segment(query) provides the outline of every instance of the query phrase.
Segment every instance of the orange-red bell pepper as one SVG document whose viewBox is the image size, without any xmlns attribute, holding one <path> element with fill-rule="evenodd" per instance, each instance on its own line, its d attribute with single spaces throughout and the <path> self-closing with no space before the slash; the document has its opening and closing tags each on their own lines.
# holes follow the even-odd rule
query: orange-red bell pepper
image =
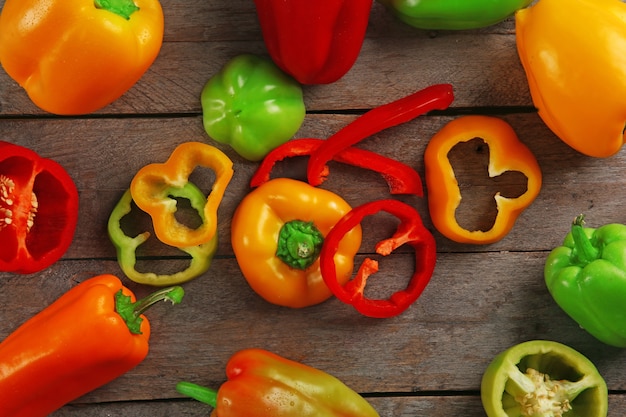
<svg viewBox="0 0 626 417">
<path fill-rule="evenodd" d="M 84 281 L 67 292 L 38 314 L 27 321 L 0 343 L 0 416 L 5 417 L 45 417 L 65 404 L 109 382 L 138 365 L 147 356 L 151 325 L 142 313 L 155 302 L 163 300 L 179 303 L 184 293 L 181 287 L 165 288 L 135 303 L 135 295 L 113 275 L 100 275 Z"/>
<path fill-rule="evenodd" d="M 333 227 L 351 208 L 341 197 L 327 190 L 311 186 L 305 182 L 286 178 L 277 178 L 264 183 L 246 196 L 236 209 L 231 226 L 231 240 L 234 252 L 241 270 L 252 289 L 267 301 L 278 305 L 297 308 L 318 304 L 333 295 L 321 276 L 319 255 L 325 237 Z M 338 281 L 343 284 L 350 278 L 353 267 L 353 259 L 360 246 L 362 232 L 359 225 L 346 234 L 333 258 L 337 271 Z"/>
<path fill-rule="evenodd" d="M 199 142 L 184 142 L 175 148 L 166 162 L 146 165 L 137 172 L 130 185 L 130 192 L 133 200 L 137 206 L 151 216 L 155 233 L 158 239 L 165 244 L 179 248 L 197 246 L 208 242 L 215 236 L 217 229 L 217 212 L 225 191 L 233 175 L 232 160 L 218 148 Z M 203 209 L 203 223 L 197 228 L 193 229 L 179 222 L 175 216 L 177 201 L 169 195 L 172 188 L 183 188 L 189 181 L 189 177 L 197 166 L 211 169 L 215 174 L 215 179 Z"/>
<path fill-rule="evenodd" d="M 0 17 L 0 62 L 9 76 L 24 88 L 33 102 L 43 110 L 57 114 L 84 114 L 93 112 L 115 101 L 136 83 L 155 60 L 161 48 L 164 26 L 162 9 L 159 0 L 5 0 Z"/>
<path fill-rule="evenodd" d="M 482 244 L 493 243 L 503 238 L 512 228 L 517 218 L 526 207 L 532 203 L 540 191 L 542 177 L 540 168 L 532 152 L 520 141 L 511 126 L 502 119 L 485 116 L 463 116 L 452 121 L 442 128 L 430 141 L 425 152 L 426 181 L 430 215 L 434 226 L 445 236 L 456 242 Z M 460 204 L 462 197 L 454 170 L 447 155 L 457 143 L 470 141 L 475 138 L 480 138 L 489 146 L 490 156 L 488 171 L 490 177 L 495 177 L 507 171 L 519 171 L 527 177 L 526 191 L 517 198 L 508 198 L 497 193 L 495 197 L 497 213 L 493 227 L 487 231 L 477 230 L 468 230 L 460 226 L 456 218 L 456 210 Z"/>
<path fill-rule="evenodd" d="M 234 354 L 227 363 L 226 372 L 228 379 L 217 391 L 188 382 L 181 382 L 176 386 L 177 391 L 214 407 L 211 417 L 241 417 L 253 415 L 257 417 L 310 417 L 331 416 L 354 417 L 378 417 L 376 410 L 360 395 L 335 377 L 323 371 L 283 357 L 262 349 L 245 349 Z"/>
</svg>

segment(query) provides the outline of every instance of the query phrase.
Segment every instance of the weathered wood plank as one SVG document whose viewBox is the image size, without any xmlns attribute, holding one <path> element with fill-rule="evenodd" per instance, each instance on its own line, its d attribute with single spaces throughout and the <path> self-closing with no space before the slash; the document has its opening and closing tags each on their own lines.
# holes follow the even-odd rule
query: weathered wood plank
<svg viewBox="0 0 626 417">
<path fill-rule="evenodd" d="M 248 180 L 259 164 L 245 161 L 225 145 L 219 144 L 206 136 L 199 117 L 174 118 L 7 120 L 0 124 L 0 137 L 28 147 L 63 164 L 75 180 L 80 191 L 82 207 L 75 241 L 67 254 L 68 258 L 94 258 L 115 256 L 106 236 L 106 222 L 112 209 L 138 170 L 147 163 L 164 162 L 177 144 L 186 141 L 206 142 L 220 147 L 234 160 L 236 173 L 220 208 L 220 254 L 232 254 L 229 242 L 230 219 L 237 205 L 249 190 Z M 617 174 L 626 168 L 625 153 L 621 152 L 611 158 L 601 159 L 585 157 L 572 150 L 552 135 L 533 112 L 504 116 L 535 155 L 543 171 L 543 185 L 539 197 L 522 215 L 511 233 L 498 243 L 486 246 L 459 245 L 437 234 L 439 251 L 532 250 L 548 250 L 562 241 L 572 218 L 582 212 L 586 213 L 590 225 L 626 221 L 618 205 L 606 204 L 622 193 L 624 178 Z M 431 136 L 454 117 L 427 116 L 382 132 L 374 137 L 364 140 L 359 146 L 397 158 L 415 168 L 424 179 L 424 151 Z M 480 154 L 474 160 L 469 152 L 456 166 L 459 178 L 469 178 L 464 184 L 472 187 L 463 194 L 458 220 L 467 227 L 491 224 L 495 215 L 491 209 L 492 193 L 500 189 L 525 187 L 524 178 L 510 177 L 512 184 L 488 181 Z M 323 186 L 340 194 L 353 206 L 389 196 L 386 184 L 377 174 L 339 164 L 331 163 L 331 176 Z M 356 116 L 309 115 L 296 137 L 326 137 L 353 120 Z M 299 159 L 277 165 L 274 175 L 303 178 L 305 160 Z M 398 197 L 416 206 L 431 229 L 426 196 L 422 198 L 402 196 Z M 212 176 L 202 173 L 196 182 L 208 192 Z M 374 242 L 366 237 L 366 247 L 371 248 Z"/>
<path fill-rule="evenodd" d="M 468 253 L 441 254 L 433 279 L 418 302 L 400 316 L 384 320 L 368 319 L 336 299 L 305 309 L 294 310 L 270 305 L 255 294 L 243 279 L 233 258 L 216 258 L 209 273 L 184 285 L 188 295 L 180 306 L 157 306 L 148 315 L 152 324 L 151 351 L 147 359 L 132 371 L 109 384 L 85 396 L 82 401 L 97 402 L 175 398 L 174 384 L 183 379 L 215 385 L 223 381 L 223 368 L 230 355 L 239 349 L 261 347 L 330 372 L 358 391 L 383 393 L 410 392 L 477 391 L 484 368 L 498 352 L 516 343 L 532 339 L 551 339 L 567 344 L 587 355 L 598 367 L 612 390 L 626 390 L 624 362 L 626 351 L 602 345 L 582 330 L 559 309 L 548 294 L 542 279 L 544 253 L 493 252 L 484 254 Z M 6 336 L 18 325 L 78 282 L 94 274 L 119 272 L 115 261 L 61 261 L 43 273 L 20 277 L 6 276 L 0 283 L 0 298 L 4 319 L 0 324 L 0 338 Z M 397 255 L 382 262 L 380 275 L 371 281 L 373 294 L 387 294 L 405 285 L 413 257 Z M 141 297 L 150 289 L 131 283 L 127 283 Z"/>
<path fill-rule="evenodd" d="M 513 35 L 486 35 L 478 39 L 464 32 L 442 35 L 432 38 L 407 38 L 399 48 L 397 38 L 367 39 L 356 63 L 342 79 L 330 85 L 304 86 L 305 103 L 308 111 L 355 109 L 368 109 L 437 83 L 451 83 L 455 88 L 456 96 L 453 108 L 480 107 L 507 107 L 532 106 L 524 73 L 518 58 Z M 193 43 L 177 42 L 164 44 L 158 58 L 141 80 L 117 101 L 96 113 L 101 114 L 161 114 L 166 113 L 185 114 L 202 112 L 199 96 L 205 83 L 230 59 L 242 53 L 267 55 L 262 41 Z M 23 90 L 2 71 L 0 75 L 0 115 L 45 115 L 42 111 L 32 104 Z"/>
<path fill-rule="evenodd" d="M 454 414 L 472 417 L 484 417 L 484 412 L 478 396 L 452 396 L 443 397 L 435 396 L 422 397 L 418 396 L 402 397 L 366 398 L 382 416 L 407 417 L 447 417 Z M 53 414 L 51 417 L 108 417 L 112 415 L 131 415 L 161 417 L 168 417 L 174 415 L 183 417 L 205 415 L 209 407 L 193 402 L 182 401 L 178 402 L 140 402 L 103 404 L 91 406 L 75 405 L 67 406 Z M 622 411 L 626 405 L 626 398 L 622 395 L 610 395 L 609 400 L 609 410 L 608 417 L 622 417 Z"/>
</svg>

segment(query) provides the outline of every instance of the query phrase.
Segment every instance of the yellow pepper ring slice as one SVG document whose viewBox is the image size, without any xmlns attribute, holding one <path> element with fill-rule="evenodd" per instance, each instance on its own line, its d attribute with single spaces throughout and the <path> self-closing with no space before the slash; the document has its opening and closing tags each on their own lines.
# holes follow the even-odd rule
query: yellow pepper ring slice
<svg viewBox="0 0 626 417">
<path fill-rule="evenodd" d="M 511 126 L 503 120 L 495 117 L 473 115 L 458 118 L 450 122 L 435 134 L 427 146 L 425 156 L 426 181 L 431 219 L 435 227 L 445 236 L 452 240 L 462 243 L 487 244 L 501 240 L 511 230 L 520 213 L 532 203 L 539 193 L 541 186 L 542 176 L 540 168 L 533 154 L 518 138 Z M 497 214 L 492 228 L 486 231 L 477 230 L 471 231 L 459 226 L 455 213 L 462 199 L 461 192 L 448 156 L 449 153 L 456 144 L 480 137 L 489 146 L 490 156 L 488 167 L 489 176 L 493 178 L 507 171 L 519 171 L 527 177 L 527 190 L 518 198 L 506 198 L 499 193 L 495 195 Z"/>
<path fill-rule="evenodd" d="M 227 187 L 233 175 L 233 163 L 227 155 L 217 148 L 200 142 L 184 142 L 176 148 L 165 163 L 158 163 L 146 165 L 138 171 L 131 183 L 130 188 L 131 195 L 137 206 L 151 216 L 156 237 L 162 242 L 168 245 L 180 248 L 200 245 L 209 242 L 215 235 L 217 228 L 217 210 Z M 177 201 L 168 194 L 168 190 L 172 187 L 180 188 L 189 182 L 189 177 L 197 166 L 207 167 L 215 172 L 215 179 L 204 207 L 204 221 L 198 228 L 193 229 L 179 222 L 175 216 Z"/>
</svg>

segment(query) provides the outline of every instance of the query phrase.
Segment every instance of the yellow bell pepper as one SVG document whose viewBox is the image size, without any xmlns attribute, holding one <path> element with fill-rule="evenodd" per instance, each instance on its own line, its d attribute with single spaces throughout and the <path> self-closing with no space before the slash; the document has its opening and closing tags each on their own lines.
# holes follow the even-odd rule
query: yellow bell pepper
<svg viewBox="0 0 626 417">
<path fill-rule="evenodd" d="M 546 125 L 563 141 L 576 150 L 586 155 L 596 157 L 608 157 L 618 152 L 624 142 L 624 127 L 626 119 L 626 63 L 623 58 L 626 45 L 626 4 L 619 0 L 539 0 L 534 6 L 516 12 L 516 34 L 518 53 L 526 73 L 533 102 Z"/>
<path fill-rule="evenodd" d="M 164 18 L 160 1 L 154 0 L 5 0 L 0 17 L 0 62 L 7 74 L 23 87 L 35 105 L 48 112 L 64 115 L 87 114 L 103 108 L 119 98 L 139 80 L 156 59 L 162 44 L 164 25 Z"/>
<path fill-rule="evenodd" d="M 461 243 L 484 244 L 493 243 L 502 239 L 512 228 L 517 218 L 525 208 L 531 204 L 540 192 L 542 177 L 540 168 L 533 154 L 518 138 L 511 126 L 502 119 L 487 116 L 473 115 L 460 117 L 450 122 L 434 135 L 428 144 L 425 153 L 426 181 L 431 219 L 437 230 L 450 239 Z M 454 170 L 448 156 L 453 147 L 459 143 L 470 141 L 475 138 L 481 138 L 489 148 L 489 157 L 488 172 L 490 177 L 496 177 L 508 171 L 519 171 L 527 177 L 526 191 L 517 198 L 509 198 L 497 193 L 494 197 L 497 209 L 497 214 L 492 228 L 486 231 L 478 230 L 468 230 L 460 226 L 456 218 L 456 210 L 463 199 Z"/>
<path fill-rule="evenodd" d="M 334 226 L 352 208 L 341 197 L 327 190 L 311 186 L 306 182 L 285 178 L 277 178 L 264 183 L 246 196 L 235 210 L 231 226 L 231 240 L 236 259 L 245 278 L 253 290 L 268 302 L 278 305 L 299 308 L 321 303 L 333 295 L 321 276 L 319 255 L 324 238 Z M 359 225 L 349 231 L 341 241 L 334 259 L 338 280 L 343 285 L 352 277 L 353 259 L 361 244 L 362 231 Z"/>
</svg>

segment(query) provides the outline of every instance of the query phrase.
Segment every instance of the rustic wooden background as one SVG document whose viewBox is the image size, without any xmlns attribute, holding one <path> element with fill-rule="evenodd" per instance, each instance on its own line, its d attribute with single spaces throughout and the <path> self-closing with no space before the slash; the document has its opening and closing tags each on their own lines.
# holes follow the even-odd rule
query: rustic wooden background
<svg viewBox="0 0 626 417">
<path fill-rule="evenodd" d="M 182 397 L 173 388 L 180 379 L 217 387 L 224 381 L 224 365 L 232 353 L 242 348 L 261 347 L 332 373 L 369 400 L 382 416 L 484 416 L 479 394 L 480 379 L 486 366 L 497 353 L 517 343 L 537 338 L 559 341 L 579 350 L 596 364 L 610 388 L 609 416 L 626 415 L 626 351 L 603 345 L 582 330 L 557 307 L 544 286 L 542 272 L 547 253 L 561 242 L 574 215 L 585 212 L 590 226 L 626 221 L 623 209 L 626 159 L 624 151 L 608 159 L 593 159 L 573 151 L 552 134 L 536 115 L 515 47 L 515 25 L 512 19 L 479 31 L 421 31 L 400 23 L 380 5 L 375 3 L 362 53 L 351 71 L 335 84 L 304 87 L 308 115 L 296 137 L 327 137 L 366 110 L 404 96 L 435 83 L 453 83 L 456 97 L 449 111 L 433 113 L 366 139 L 360 146 L 400 159 L 424 174 L 423 152 L 430 137 L 450 120 L 464 114 L 491 114 L 507 120 L 536 156 L 543 172 L 543 187 L 536 201 L 522 214 L 511 233 L 498 243 L 485 245 L 459 245 L 438 234 L 430 222 L 425 198 L 398 197 L 416 206 L 438 241 L 438 259 L 434 277 L 421 298 L 405 314 L 386 320 L 367 319 L 335 299 L 307 309 L 295 310 L 271 306 L 251 291 L 239 270 L 229 242 L 230 219 L 239 201 L 249 191 L 248 182 L 257 165 L 244 160 L 227 147 L 219 145 L 234 161 L 236 171 L 219 211 L 220 247 L 209 272 L 184 286 L 187 294 L 181 306 L 159 306 L 148 312 L 153 328 L 149 357 L 134 370 L 54 413 L 54 417 L 137 416 L 206 416 L 209 407 Z M 95 274 L 110 273 L 123 277 L 106 232 L 107 217 L 137 170 L 148 163 L 164 161 L 176 145 L 188 140 L 216 144 L 203 132 L 199 95 L 204 83 L 232 57 L 242 53 L 266 54 L 252 0 L 164 0 L 165 38 L 161 53 L 144 77 L 119 100 L 98 113 L 82 117 L 58 117 L 41 112 L 6 74 L 0 71 L 0 138 L 30 148 L 63 164 L 75 180 L 80 193 L 80 216 L 74 242 L 62 260 L 43 272 L 24 276 L 0 272 L 0 339 L 77 283 Z M 486 178 L 485 148 L 467 147 L 459 150 L 455 165 L 465 193 L 458 218 L 466 227 L 485 227 L 494 218 L 491 196 L 497 190 L 521 191 L 525 183 Z M 340 165 L 331 165 L 331 176 L 323 186 L 334 191 L 354 205 L 389 196 L 386 185 L 379 175 Z M 382 261 L 381 272 L 370 281 L 377 291 L 390 291 L 403 285 L 412 272 L 412 254 L 406 249 Z M 362 255 L 371 251 L 375 242 L 393 230 L 393 220 L 379 217 L 365 220 Z M 175 268 L 180 262 L 157 249 L 141 263 L 146 269 Z M 276 175 L 302 177 L 302 164 L 296 161 L 277 166 Z M 152 290 L 124 279 L 126 284 L 141 297 Z"/>
</svg>

